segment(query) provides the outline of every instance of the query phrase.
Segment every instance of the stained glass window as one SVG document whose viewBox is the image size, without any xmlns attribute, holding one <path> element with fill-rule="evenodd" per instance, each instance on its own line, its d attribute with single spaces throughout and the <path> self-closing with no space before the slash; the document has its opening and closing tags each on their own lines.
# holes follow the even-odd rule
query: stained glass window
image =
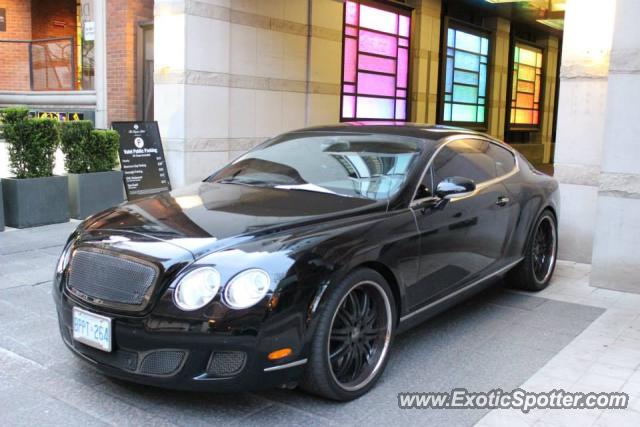
<svg viewBox="0 0 640 427">
<path fill-rule="evenodd" d="M 487 97 L 487 75 L 489 43 L 488 36 L 467 32 L 449 25 L 447 36 L 444 97 L 442 105 L 442 122 L 485 124 Z"/>
<path fill-rule="evenodd" d="M 540 100 L 542 76 L 542 61 L 543 57 L 542 50 L 538 48 L 520 43 L 516 43 L 514 49 L 510 122 L 513 127 L 522 126 L 535 126 L 539 125 L 540 115 Z"/>
<path fill-rule="evenodd" d="M 404 9 L 378 8 L 369 3 L 363 4 L 357 1 L 345 1 L 345 17 L 343 41 L 344 45 L 341 120 L 379 119 L 404 121 L 407 117 L 407 94 L 409 53 L 410 13 Z"/>
</svg>

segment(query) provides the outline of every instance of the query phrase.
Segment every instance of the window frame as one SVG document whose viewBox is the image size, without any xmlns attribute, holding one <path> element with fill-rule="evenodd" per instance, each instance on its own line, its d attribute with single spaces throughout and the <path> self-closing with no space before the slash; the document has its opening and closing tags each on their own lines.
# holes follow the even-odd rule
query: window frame
<svg viewBox="0 0 640 427">
<path fill-rule="evenodd" d="M 431 174 L 432 185 L 434 184 L 432 169 L 434 159 L 440 152 L 445 147 L 449 144 L 456 141 L 468 139 L 474 139 L 481 140 L 505 149 L 513 155 L 514 159 L 514 167 L 508 172 L 491 179 L 477 183 L 475 181 L 476 189 L 470 194 L 466 194 L 459 196 L 452 196 L 449 200 L 454 200 L 458 198 L 474 196 L 479 191 L 489 186 L 502 181 L 514 175 L 520 171 L 520 166 L 518 157 L 516 151 L 505 143 L 479 135 L 454 135 L 446 138 L 431 155 L 418 180 L 415 186 L 409 207 L 412 208 L 421 204 L 429 200 L 440 200 L 435 195 L 424 198 L 416 198 L 419 188 L 427 173 Z M 435 188 L 430 190 L 435 194 Z"/>
<path fill-rule="evenodd" d="M 370 95 L 358 95 L 358 74 L 359 70 L 358 65 L 359 48 L 357 45 L 356 60 L 356 76 L 354 82 L 345 82 L 344 76 L 345 52 L 345 43 L 347 38 L 354 38 L 354 36 L 347 36 L 346 31 L 347 26 L 352 27 L 355 26 L 346 23 L 347 0 L 343 2 L 341 46 L 341 61 L 340 65 L 341 71 L 340 78 L 339 109 L 338 114 L 340 122 L 377 121 L 386 122 L 390 121 L 401 122 L 407 122 L 411 121 L 411 88 L 412 72 L 411 67 L 412 63 L 411 52 L 412 43 L 411 43 L 413 27 L 413 12 L 414 8 L 406 4 L 394 2 L 393 3 L 382 0 L 349 0 L 359 4 L 409 17 L 409 34 L 406 38 L 407 40 L 407 84 L 405 90 L 405 120 L 400 120 L 395 118 L 395 102 L 398 98 L 396 85 L 396 96 Z M 360 96 L 394 100 L 394 118 L 372 118 L 358 117 L 357 112 L 357 98 Z M 354 118 L 343 117 L 344 95 L 355 97 L 354 110 Z M 361 26 L 358 18 L 358 24 L 355 28 L 359 31 L 362 27 L 367 31 L 392 36 L 392 34 Z M 344 88 L 346 84 L 354 84 L 355 90 L 353 94 L 349 93 L 345 94 Z M 396 73 L 393 78 L 397 80 L 397 52 L 396 55 Z M 377 72 L 362 70 L 371 74 L 381 74 Z M 400 38 L 405 38 L 395 34 L 396 41 Z M 357 42 L 360 37 L 355 37 Z M 368 55 L 375 56 L 375 54 L 369 54 Z M 399 43 L 395 44 L 398 48 Z"/>
<path fill-rule="evenodd" d="M 543 117 L 545 109 L 544 109 L 546 81 L 545 69 L 547 58 L 547 51 L 545 47 L 528 40 L 512 36 L 510 42 L 510 50 L 507 86 L 507 104 L 505 121 L 505 125 L 508 131 L 537 131 L 541 130 Z M 542 56 L 540 70 L 540 96 L 538 104 L 538 124 L 520 124 L 511 122 L 511 116 L 513 97 L 513 85 L 515 57 L 515 49 L 517 45 L 522 45 L 531 47 L 540 51 Z"/>
<path fill-rule="evenodd" d="M 440 43 L 438 96 L 437 111 L 437 123 L 481 131 L 488 131 L 488 119 L 489 117 L 493 70 L 494 56 L 495 31 L 491 30 L 450 17 L 445 17 L 442 26 L 442 35 Z M 488 38 L 487 69 L 487 75 L 485 99 L 485 109 L 484 122 L 472 122 L 450 121 L 444 120 L 444 111 L 446 84 L 446 74 L 448 39 L 448 31 L 450 28 L 477 36 Z"/>
</svg>

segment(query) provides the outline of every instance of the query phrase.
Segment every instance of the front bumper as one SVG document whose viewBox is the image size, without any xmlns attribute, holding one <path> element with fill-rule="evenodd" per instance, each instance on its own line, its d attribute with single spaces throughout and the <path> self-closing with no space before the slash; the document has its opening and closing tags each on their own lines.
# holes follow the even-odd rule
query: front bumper
<svg viewBox="0 0 640 427">
<path fill-rule="evenodd" d="M 144 317 L 116 315 L 84 304 L 56 288 L 54 292 L 62 338 L 72 352 L 104 374 L 133 382 L 173 389 L 227 392 L 266 389 L 289 384 L 296 381 L 303 372 L 306 361 L 302 354 L 299 325 L 291 324 L 291 328 L 285 328 L 280 322 L 277 335 L 260 331 L 256 333 L 232 334 L 208 330 L 206 321 L 202 325 L 202 333 L 185 332 L 180 330 L 180 322 L 163 320 L 150 314 Z M 72 310 L 74 306 L 112 318 L 112 352 L 105 352 L 91 347 L 72 339 Z M 295 349 L 291 356 L 276 363 L 267 360 L 268 352 L 274 350 L 273 343 Z M 168 323 L 154 330 L 149 329 L 150 322 L 157 325 L 164 321 Z"/>
</svg>

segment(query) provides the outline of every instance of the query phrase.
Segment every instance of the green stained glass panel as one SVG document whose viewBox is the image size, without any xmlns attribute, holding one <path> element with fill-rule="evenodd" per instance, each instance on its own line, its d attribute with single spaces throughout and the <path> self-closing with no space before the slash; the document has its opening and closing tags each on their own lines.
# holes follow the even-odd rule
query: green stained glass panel
<svg viewBox="0 0 640 427">
<path fill-rule="evenodd" d="M 447 50 L 445 71 L 445 82 L 443 100 L 442 121 L 447 122 L 456 122 L 483 123 L 485 119 L 484 106 L 486 101 L 487 69 L 489 45 L 489 39 L 480 35 L 469 33 L 450 27 L 447 31 Z"/>
<path fill-rule="evenodd" d="M 457 85 L 454 85 L 453 90 L 453 102 L 460 102 L 477 104 L 478 92 L 477 87 Z"/>
<path fill-rule="evenodd" d="M 451 117 L 452 104 L 450 103 L 445 103 L 444 106 L 444 120 L 446 121 L 450 121 L 452 120 Z"/>
<path fill-rule="evenodd" d="M 451 112 L 452 121 L 467 122 L 477 122 L 477 106 L 471 105 L 453 104 L 452 107 L 452 114 Z"/>
</svg>

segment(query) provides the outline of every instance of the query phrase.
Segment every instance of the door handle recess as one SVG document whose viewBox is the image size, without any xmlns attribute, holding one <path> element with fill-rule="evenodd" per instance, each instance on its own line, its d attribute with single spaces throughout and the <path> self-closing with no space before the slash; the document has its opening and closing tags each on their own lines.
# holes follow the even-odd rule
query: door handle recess
<svg viewBox="0 0 640 427">
<path fill-rule="evenodd" d="M 496 204 L 496 205 L 501 206 L 501 207 L 507 205 L 510 200 L 509 197 L 505 196 L 501 196 L 497 199 Z"/>
</svg>

